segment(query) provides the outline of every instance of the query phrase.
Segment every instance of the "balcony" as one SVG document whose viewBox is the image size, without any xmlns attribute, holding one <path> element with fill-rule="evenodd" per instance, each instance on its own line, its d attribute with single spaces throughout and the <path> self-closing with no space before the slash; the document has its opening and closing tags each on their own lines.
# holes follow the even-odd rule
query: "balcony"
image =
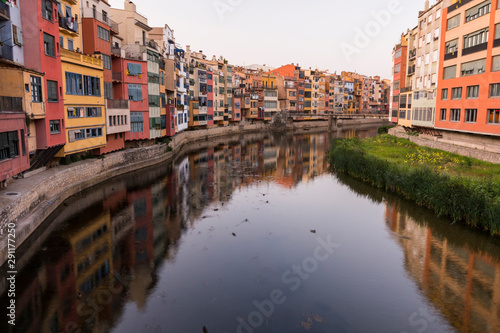
<svg viewBox="0 0 500 333">
<path fill-rule="evenodd" d="M 112 80 L 115 82 L 122 82 L 123 80 L 122 73 L 120 72 L 112 72 Z"/>
<path fill-rule="evenodd" d="M 416 58 L 417 51 L 418 50 L 414 49 L 410 51 L 409 54 L 409 59 L 411 60 L 415 58 Z"/>
<path fill-rule="evenodd" d="M 71 60 L 76 61 L 81 63 L 85 63 L 96 66 L 102 66 L 102 59 L 97 56 L 91 55 L 85 55 L 74 51 L 70 51 L 62 48 L 60 50 L 62 60 L 64 61 L 67 60 Z"/>
<path fill-rule="evenodd" d="M 9 21 L 10 19 L 10 6 L 5 3 L 1 2 L 0 3 L 0 21 Z"/>
<path fill-rule="evenodd" d="M 411 65 L 413 66 L 409 66 L 408 71 L 408 76 L 415 74 L 416 69 L 416 65 Z M 372 94 L 375 92 L 371 92 Z"/>
<path fill-rule="evenodd" d="M 403 87 L 400 89 L 400 93 L 404 93 L 412 91 L 412 87 Z"/>
<path fill-rule="evenodd" d="M 125 110 L 129 109 L 129 100 L 111 100 L 107 99 L 106 101 L 106 105 L 108 109 L 125 109 Z"/>
<path fill-rule="evenodd" d="M 482 51 L 487 50 L 488 43 L 484 43 L 473 46 L 474 47 L 464 48 L 462 51 L 462 56 L 468 55 L 474 53 Z"/>
<path fill-rule="evenodd" d="M 119 47 L 112 47 L 111 50 L 112 55 L 119 57 L 121 57 L 121 48 Z"/>
<path fill-rule="evenodd" d="M 445 54 L 444 59 L 445 61 L 448 60 L 454 59 L 458 57 L 458 53 L 459 52 L 455 51 L 447 54 Z"/>
<path fill-rule="evenodd" d="M 23 101 L 22 97 L 21 97 L 0 96 L 0 112 L 3 111 L 14 111 L 23 112 Z"/>
<path fill-rule="evenodd" d="M 461 7 L 472 1 L 473 0 L 461 0 L 452 5 L 448 7 L 448 13 L 449 13 L 456 10 Z"/>
<path fill-rule="evenodd" d="M 78 34 L 78 23 L 76 18 L 74 17 L 61 17 L 60 15 L 59 20 L 59 27 L 67 31 L 70 35 L 75 36 L 79 35 Z"/>
</svg>

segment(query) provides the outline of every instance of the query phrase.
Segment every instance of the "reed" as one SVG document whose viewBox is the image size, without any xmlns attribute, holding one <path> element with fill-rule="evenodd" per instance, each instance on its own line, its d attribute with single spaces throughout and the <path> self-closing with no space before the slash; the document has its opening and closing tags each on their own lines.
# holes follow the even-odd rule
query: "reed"
<svg viewBox="0 0 500 333">
<path fill-rule="evenodd" d="M 372 138 L 360 140 L 356 138 L 341 140 L 334 140 L 329 154 L 330 164 L 337 172 L 342 172 L 380 188 L 397 193 L 421 206 L 433 209 L 436 214 L 448 217 L 457 222 L 463 222 L 471 226 L 486 230 L 495 235 L 500 234 L 500 166 L 470 158 L 433 149 L 420 147 L 407 140 L 385 135 Z"/>
</svg>

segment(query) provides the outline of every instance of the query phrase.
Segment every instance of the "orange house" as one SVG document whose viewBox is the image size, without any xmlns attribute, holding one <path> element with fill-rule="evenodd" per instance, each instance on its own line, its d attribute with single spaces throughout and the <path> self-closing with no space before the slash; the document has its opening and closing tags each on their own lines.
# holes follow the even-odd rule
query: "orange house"
<svg viewBox="0 0 500 333">
<path fill-rule="evenodd" d="M 500 17 L 499 0 L 486 1 L 482 0 L 456 2 L 444 10 L 442 17 L 441 48 L 440 61 L 442 65 L 439 71 L 435 128 L 446 132 L 450 131 L 495 136 L 500 135 Z"/>
</svg>

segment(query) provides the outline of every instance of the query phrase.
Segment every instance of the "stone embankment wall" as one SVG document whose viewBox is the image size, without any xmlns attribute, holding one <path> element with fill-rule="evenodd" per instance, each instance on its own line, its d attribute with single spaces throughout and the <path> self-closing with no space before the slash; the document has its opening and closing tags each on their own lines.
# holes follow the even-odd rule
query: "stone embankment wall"
<svg viewBox="0 0 500 333">
<path fill-rule="evenodd" d="M 443 142 L 438 138 L 427 135 L 413 136 L 409 135 L 401 128 L 396 127 L 389 130 L 389 134 L 402 138 L 408 139 L 418 145 L 441 150 L 466 156 L 493 163 L 500 164 L 500 154 L 493 152 L 476 148 L 462 146 L 458 141 L 454 144 L 447 142 Z M 463 144 L 467 144 L 464 141 Z"/>
</svg>

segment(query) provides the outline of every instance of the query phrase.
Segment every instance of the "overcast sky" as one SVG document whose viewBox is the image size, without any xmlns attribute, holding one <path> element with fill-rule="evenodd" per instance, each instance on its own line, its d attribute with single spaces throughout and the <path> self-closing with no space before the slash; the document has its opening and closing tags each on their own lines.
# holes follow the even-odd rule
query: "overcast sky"
<svg viewBox="0 0 500 333">
<path fill-rule="evenodd" d="M 234 65 L 266 64 L 275 67 L 291 63 L 297 63 L 306 68 L 310 67 L 340 72 L 346 70 L 372 76 L 379 75 L 386 79 L 391 79 L 391 54 L 393 46 L 397 43 L 402 32 L 417 25 L 418 11 L 424 9 L 425 0 L 353 0 L 347 1 L 301 0 L 134 0 L 138 11 L 148 17 L 149 26 L 163 26 L 166 22 L 175 32 L 176 42 L 183 46 L 190 45 L 193 50 L 201 50 L 210 57 L 214 55 L 222 55 Z M 109 0 L 112 7 L 123 8 L 123 0 Z M 368 31 L 371 35 L 366 38 L 360 37 L 359 31 Z M 373 13 L 385 13 L 377 21 Z M 432 6 L 437 0 L 431 0 Z"/>
</svg>

